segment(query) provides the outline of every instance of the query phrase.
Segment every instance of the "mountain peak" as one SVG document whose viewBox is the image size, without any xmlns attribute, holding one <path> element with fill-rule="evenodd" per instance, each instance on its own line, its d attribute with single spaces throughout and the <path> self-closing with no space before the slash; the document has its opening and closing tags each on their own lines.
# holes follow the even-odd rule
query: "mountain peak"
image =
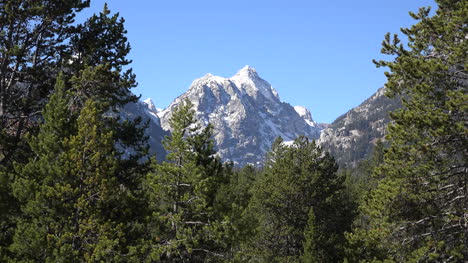
<svg viewBox="0 0 468 263">
<path fill-rule="evenodd" d="M 147 99 L 143 101 L 143 102 L 149 110 L 153 112 L 157 112 L 157 110 L 154 104 L 154 103 L 151 98 L 147 98 Z"/>
<path fill-rule="evenodd" d="M 258 74 L 256 70 L 250 66 L 248 65 L 245 66 L 237 72 L 235 76 L 245 76 L 253 78 L 254 77 L 258 77 Z"/>
<path fill-rule="evenodd" d="M 305 120 L 307 124 L 308 124 L 312 127 L 316 127 L 318 125 L 313 121 L 312 116 L 309 110 L 303 106 L 295 106 L 294 109 L 298 114 L 301 117 Z"/>
<path fill-rule="evenodd" d="M 161 126 L 170 131 L 169 121 L 175 108 L 185 99 L 189 99 L 193 103 L 196 116 L 202 126 L 211 123 L 216 131 L 213 137 L 215 145 L 218 149 L 218 156 L 225 160 L 229 160 L 241 165 L 261 163 L 265 154 L 275 139 L 279 136 L 290 142 L 300 135 L 305 135 L 312 139 L 318 138 L 320 130 L 311 119 L 309 111 L 310 120 L 306 120 L 294 111 L 290 104 L 281 102 L 277 93 L 268 82 L 258 76 L 256 70 L 249 66 L 245 66 L 235 75 L 230 78 L 206 75 L 202 78 L 194 81 L 187 92 L 180 96 L 158 115 L 161 120 Z"/>
</svg>

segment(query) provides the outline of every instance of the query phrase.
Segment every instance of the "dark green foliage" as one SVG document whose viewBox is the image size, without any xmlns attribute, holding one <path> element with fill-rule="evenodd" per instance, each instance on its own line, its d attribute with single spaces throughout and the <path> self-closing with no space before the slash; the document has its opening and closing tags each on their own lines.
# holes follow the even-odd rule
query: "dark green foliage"
<svg viewBox="0 0 468 263">
<path fill-rule="evenodd" d="M 143 245 L 146 229 L 143 228 L 144 220 L 144 209 L 134 210 L 135 205 L 144 205 L 142 197 L 136 189 L 141 187 L 142 180 L 134 173 L 131 180 L 121 176 L 118 170 L 119 157 L 114 148 L 114 137 L 111 131 L 103 125 L 102 113 L 95 102 L 88 101 L 75 122 L 68 108 L 70 96 L 65 93 L 63 77 L 58 77 L 56 89 L 44 111 L 44 122 L 37 137 L 32 138 L 31 146 L 36 156 L 25 165 L 18 165 L 16 169 L 19 176 L 13 184 L 13 192 L 21 205 L 22 217 L 18 221 L 13 243 L 10 247 L 14 260 L 55 262 L 104 261 L 126 262 L 129 258 L 142 259 L 137 248 Z"/>
<path fill-rule="evenodd" d="M 269 155 L 265 170 L 254 186 L 250 210 L 258 224 L 255 235 L 245 247 L 244 259 L 259 262 L 298 262 L 303 258 L 312 258 L 319 262 L 338 262 L 343 256 L 344 232 L 350 228 L 352 217 L 352 208 L 346 199 L 343 183 L 344 178 L 339 177 L 336 173 L 338 168 L 331 156 L 316 146 L 314 142 L 309 142 L 307 138 L 299 137 L 290 148 L 284 145 L 281 139 L 276 140 Z M 314 219 L 308 217 L 314 214 Z M 303 250 L 306 243 L 307 249 Z"/>
<path fill-rule="evenodd" d="M 221 185 L 217 195 L 217 204 L 216 209 L 217 213 L 221 215 L 224 223 L 223 228 L 223 242 L 226 248 L 224 253 L 226 261 L 243 262 L 244 251 L 243 247 L 252 236 L 255 230 L 255 219 L 251 213 L 249 213 L 248 208 L 252 195 L 252 188 L 260 172 L 260 171 L 252 166 L 248 165 L 240 169 L 233 169 L 231 164 L 225 164 L 225 176 L 230 182 Z"/>
<path fill-rule="evenodd" d="M 263 170 L 248 166 L 241 169 L 220 162 L 213 147 L 213 126 L 198 126 L 191 103 L 187 101 L 174 112 L 170 122 L 172 133 L 164 142 L 168 154 L 166 162 L 157 164 L 149 159 L 144 130 L 146 126 L 139 118 L 122 120 L 119 111 L 124 105 L 137 99 L 129 90 L 137 84 L 127 56 L 130 50 L 123 19 L 111 14 L 106 5 L 101 13 L 80 24 L 72 25 L 75 13 L 88 5 L 88 1 L 30 1 L 10 0 L 1 5 L 0 74 L 0 262 L 329 262 L 460 262 L 468 260 L 467 208 L 467 103 L 467 18 L 468 6 L 466 1 L 438 1 L 440 7 L 432 18 L 424 7 L 418 14 L 410 14 L 420 22 L 409 29 L 402 30 L 409 40 L 408 49 L 401 45 L 397 37 L 386 36 L 382 52 L 396 57 L 393 61 L 375 63 L 389 68 L 387 92 L 392 98 L 372 97 L 372 114 L 364 116 L 352 111 L 332 124 L 331 128 L 343 127 L 340 135 L 349 137 L 358 130 L 361 134 L 347 151 L 330 145 L 329 150 L 344 162 L 356 163 L 373 149 L 373 156 L 340 173 L 333 157 L 303 136 L 287 147 L 280 138 L 273 144 Z M 385 145 L 377 140 L 385 132 L 379 125 L 389 122 L 387 111 L 395 109 Z M 359 215 L 355 218 L 355 201 L 360 203 Z M 344 124 L 346 117 L 354 121 Z"/>
<path fill-rule="evenodd" d="M 1 8 L 2 33 L 9 37 L 2 39 L 2 75 L 0 86 L 1 111 L 0 158 L 0 179 L 2 183 L 0 226 L 0 261 L 51 262 L 118 261 L 141 261 L 145 259 L 149 248 L 148 240 L 153 234 L 148 229 L 149 207 L 143 179 L 149 171 L 149 163 L 143 130 L 145 126 L 139 119 L 123 121 L 117 117 L 119 106 L 137 99 L 129 90 L 136 85 L 131 69 L 122 73 L 122 67 L 131 63 L 125 57 L 129 51 L 122 20 L 118 21 L 118 15 L 107 17 L 110 13 L 106 6 L 99 17 L 95 16 L 83 25 L 72 26 L 75 13 L 88 5 L 88 1 L 7 1 Z M 60 71 L 55 89 L 47 101 L 52 84 Z M 97 60 L 84 59 L 79 52 L 85 52 Z M 84 40 L 80 36 L 85 31 L 88 45 L 82 45 Z M 38 111 L 48 102 L 43 111 Z M 107 41 L 94 41 L 103 38 Z"/>
<path fill-rule="evenodd" d="M 123 66 L 129 65 L 132 62 L 126 58 L 130 50 L 130 46 L 125 35 L 127 32 L 124 26 L 125 20 L 117 13 L 112 16 L 107 4 L 105 4 L 103 10 L 100 14 L 91 16 L 86 22 L 77 26 L 78 33 L 72 37 L 72 52 L 75 56 L 73 59 L 74 62 L 79 62 L 89 66 L 94 66 L 102 64 L 108 64 L 114 70 L 121 71 Z"/>
<path fill-rule="evenodd" d="M 377 141 L 373 149 L 371 154 L 368 158 L 363 160 L 359 162 L 355 168 L 344 169 L 344 168 L 340 171 L 347 179 L 345 183 L 347 188 L 350 192 L 350 196 L 354 197 L 357 203 L 359 203 L 365 198 L 369 191 L 375 188 L 378 182 L 378 178 L 374 174 L 374 169 L 376 168 L 384 162 L 385 146 L 383 142 Z"/>
<path fill-rule="evenodd" d="M 154 202 L 156 202 L 156 215 L 162 224 L 163 234 L 159 243 L 160 259 L 169 262 L 200 262 L 217 260 L 222 256 L 219 252 L 223 247 L 220 238 L 221 219 L 214 209 L 217 193 L 224 180 L 223 167 L 218 158 L 214 157 L 213 144 L 211 137 L 212 127 L 200 128 L 195 121 L 192 105 L 188 100 L 182 105 L 176 109 L 171 118 L 170 123 L 172 130 L 171 136 L 166 138 L 164 142 L 168 154 L 167 161 L 157 166 L 157 172 L 150 179 L 154 193 Z"/>
<path fill-rule="evenodd" d="M 45 122 L 41 127 L 41 132 L 36 137 L 32 139 L 30 144 L 32 149 L 38 158 L 33 160 L 28 164 L 24 166 L 17 164 L 16 172 L 22 176 L 15 179 L 13 184 L 12 191 L 20 204 L 30 204 L 21 206 L 23 215 L 27 215 L 30 213 L 38 213 L 42 212 L 47 213 L 47 211 L 38 211 L 38 199 L 44 200 L 48 198 L 44 196 L 35 196 L 41 187 L 41 181 L 50 181 L 59 173 L 61 165 L 58 162 L 59 155 L 63 149 L 61 141 L 70 133 L 72 128 L 68 110 L 66 106 L 68 102 L 66 96 L 64 79 L 60 75 L 57 81 L 54 95 L 50 97 L 50 102 L 44 109 Z M 30 240 L 26 241 L 28 237 L 25 233 L 24 239 L 30 248 L 29 252 L 31 256 L 38 256 L 37 260 L 43 256 L 39 251 L 45 246 L 41 241 L 34 242 Z M 36 222 L 32 222 L 26 223 L 26 219 L 19 222 L 18 227 L 28 228 L 24 225 L 36 226 Z M 39 229 L 32 229 L 31 234 L 45 233 Z M 15 245 L 12 245 L 12 251 L 16 250 Z M 17 245 L 20 249 L 26 251 L 23 247 Z M 17 237 L 15 243 L 19 243 Z M 18 230 L 22 232 L 27 230 Z"/>
<path fill-rule="evenodd" d="M 132 63 L 126 57 L 130 51 L 130 46 L 126 37 L 127 32 L 124 27 L 124 19 L 119 17 L 118 13 L 112 15 L 106 3 L 103 10 L 99 15 L 94 15 L 82 24 L 79 24 L 76 29 L 78 33 L 72 36 L 70 46 L 66 54 L 68 61 L 67 67 L 72 75 L 76 77 L 76 82 L 81 84 L 75 86 L 78 97 L 74 103 L 81 104 L 89 98 L 99 99 L 100 103 L 107 107 L 122 106 L 129 102 L 135 102 L 138 98 L 130 92 L 130 89 L 136 86 L 135 76 L 130 68 L 124 70 L 124 67 Z M 80 79 L 93 80 L 90 82 L 83 83 Z"/>
<path fill-rule="evenodd" d="M 72 25 L 76 13 L 89 5 L 89 1 L 78 0 L 62 1 L 53 1 L 43 0 L 37 1 L 10 0 L 1 2 L 0 9 L 0 77 L 0 136 L 0 164 L 11 166 L 14 161 L 21 162 L 27 159 L 29 151 L 29 146 L 24 139 L 25 134 L 38 131 L 36 121 L 40 116 L 40 111 L 44 105 L 44 99 L 52 91 L 56 75 L 61 65 L 61 55 L 67 47 L 66 43 L 75 31 Z"/>
<path fill-rule="evenodd" d="M 75 95 L 72 105 L 79 108 L 83 101 L 90 99 L 98 102 L 98 107 L 105 113 L 106 117 L 103 121 L 108 128 L 114 131 L 113 140 L 117 143 L 115 148 L 118 158 L 118 177 L 127 182 L 141 182 L 141 177 L 149 172 L 148 144 L 145 132 L 147 124 L 143 122 L 140 117 L 121 119 L 119 113 L 128 102 L 137 102 L 138 98 L 130 90 L 137 85 L 132 69 L 127 66 L 132 62 L 126 57 L 130 51 L 130 45 L 127 40 L 124 24 L 125 20 L 117 13 L 112 15 L 106 4 L 100 13 L 89 18 L 85 23 L 78 25 L 79 33 L 73 36 L 71 43 L 72 54 L 70 67 L 75 74 L 71 78 L 71 90 Z M 140 183 L 128 185 L 140 196 L 135 200 L 144 200 L 144 192 L 141 187 Z M 133 205 L 137 207 L 145 206 L 137 201 Z"/>
<path fill-rule="evenodd" d="M 468 147 L 467 110 L 467 64 L 468 44 L 466 40 L 467 28 L 468 1 L 437 1 L 439 7 L 434 16 L 429 17 L 430 9 L 422 7 L 417 14 L 411 13 L 412 17 L 419 21 L 415 26 L 401 31 L 409 38 L 408 48 L 404 47 L 396 35 L 392 39 L 388 33 L 383 43 L 382 53 L 396 56 L 395 60 L 376 62 L 377 66 L 385 66 L 391 70 L 387 74 L 389 95 L 402 97 L 404 108 L 391 114 L 395 122 L 389 129 L 389 138 L 392 143 L 385 156 L 383 165 L 374 172 L 382 180 L 361 206 L 361 213 L 367 216 L 366 227 L 356 228 L 349 237 L 351 246 L 350 261 L 377 262 L 388 260 L 399 262 L 463 262 L 468 260 L 468 234 L 466 226 L 468 206 L 467 185 L 467 151 Z"/>
<path fill-rule="evenodd" d="M 6 256 L 8 255 L 8 251 L 7 247 L 12 241 L 12 237 L 14 233 L 15 220 L 15 216 L 19 214 L 18 208 L 18 204 L 12 193 L 11 185 L 13 178 L 13 174 L 2 166 L 0 166 L 0 261 L 6 261 Z"/>
<path fill-rule="evenodd" d="M 307 263 L 311 263 L 320 262 L 323 257 L 318 254 L 319 248 L 318 241 L 316 237 L 319 233 L 317 233 L 316 225 L 317 223 L 313 209 L 310 209 L 308 216 L 308 221 L 307 226 L 304 232 L 305 239 L 304 246 L 304 253 L 302 257 L 302 262 Z"/>
</svg>

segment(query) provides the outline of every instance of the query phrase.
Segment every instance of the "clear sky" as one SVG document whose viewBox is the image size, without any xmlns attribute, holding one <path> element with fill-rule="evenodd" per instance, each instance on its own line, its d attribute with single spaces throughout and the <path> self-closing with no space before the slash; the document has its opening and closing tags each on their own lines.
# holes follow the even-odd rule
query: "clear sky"
<svg viewBox="0 0 468 263">
<path fill-rule="evenodd" d="M 408 15 L 408 11 L 417 11 L 420 6 L 436 6 L 433 0 L 341 0 L 329 1 L 295 0 L 173 0 L 169 1 L 155 0 L 92 0 L 91 7 L 84 12 L 84 16 L 101 11 L 105 1 L 112 12 L 119 12 L 125 19 L 132 50 L 130 56 L 140 86 L 133 91 L 144 99 L 151 97 L 158 108 L 163 108 L 188 89 L 193 80 L 208 73 L 229 78 L 245 65 L 250 65 L 277 90 L 282 100 L 294 106 L 301 105 L 309 108 L 315 121 L 329 123 L 353 107 L 357 106 L 385 83 L 384 70 L 375 68 L 371 59 L 385 58 L 380 55 L 381 42 L 386 32 L 399 33 L 399 29 L 413 24 L 414 20 Z"/>
</svg>

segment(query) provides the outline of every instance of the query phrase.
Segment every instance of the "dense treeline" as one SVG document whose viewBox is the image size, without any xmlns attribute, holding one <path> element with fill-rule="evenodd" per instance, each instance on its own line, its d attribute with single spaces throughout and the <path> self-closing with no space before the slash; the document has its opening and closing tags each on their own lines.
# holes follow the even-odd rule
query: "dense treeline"
<svg viewBox="0 0 468 263">
<path fill-rule="evenodd" d="M 168 155 L 164 162 L 158 163 L 150 156 L 144 134 L 145 124 L 139 119 L 120 119 L 117 114 L 124 104 L 138 100 L 129 90 L 137 85 L 126 55 L 130 51 L 123 20 L 106 8 L 81 24 L 74 23 L 75 14 L 89 5 L 89 1 L 40 1 L 8 0 L 0 4 L 1 48 L 0 61 L 0 262 L 463 262 L 468 260 L 467 109 L 467 35 L 468 5 L 466 1 L 437 1 L 439 8 L 432 17 L 425 7 L 412 16 L 419 21 L 414 27 L 402 30 L 409 40 L 408 49 L 401 45 L 397 36 L 384 38 L 382 53 L 394 56 L 394 60 L 375 62 L 379 66 L 389 67 L 387 95 L 402 98 L 403 108 L 392 113 L 387 145 L 377 142 L 373 155 L 353 169 L 340 171 L 333 157 L 305 137 L 300 137 L 287 147 L 279 137 L 272 146 L 263 167 L 236 167 L 231 163 L 222 163 L 214 151 L 213 126 L 199 126 L 190 101 L 185 101 L 174 112 L 170 121 L 171 133 L 163 142 Z"/>
</svg>

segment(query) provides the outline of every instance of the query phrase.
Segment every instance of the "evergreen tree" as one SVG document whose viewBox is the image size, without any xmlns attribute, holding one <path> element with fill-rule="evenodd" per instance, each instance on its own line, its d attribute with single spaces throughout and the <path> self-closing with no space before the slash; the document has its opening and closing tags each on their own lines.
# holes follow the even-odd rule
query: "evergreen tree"
<svg viewBox="0 0 468 263">
<path fill-rule="evenodd" d="M 383 163 L 385 154 L 386 148 L 383 142 L 379 140 L 374 146 L 370 157 L 359 162 L 357 167 L 344 170 L 342 170 L 343 176 L 347 179 L 345 183 L 350 193 L 349 193 L 356 201 L 356 203 L 362 203 L 363 200 L 370 191 L 376 187 L 379 178 L 374 177 L 374 170 Z"/>
<path fill-rule="evenodd" d="M 377 66 L 385 66 L 389 68 L 387 88 L 390 96 L 402 95 L 404 108 L 393 113 L 394 124 L 389 127 L 389 137 L 392 143 L 385 157 L 383 165 L 376 171 L 376 175 L 382 179 L 361 207 L 362 214 L 367 215 L 367 223 L 365 228 L 357 228 L 348 236 L 351 246 L 350 261 L 360 261 L 364 262 L 389 260 L 399 262 L 463 262 L 468 260 L 468 239 L 467 216 L 468 210 L 467 181 L 467 151 L 468 147 L 467 110 L 467 60 L 468 48 L 466 38 L 468 34 L 467 21 L 468 1 L 436 1 L 439 7 L 431 18 L 429 8 L 421 8 L 417 14 L 409 13 L 419 22 L 410 28 L 401 30 L 409 39 L 408 48 L 403 47 L 396 34 L 392 39 L 388 33 L 383 43 L 382 53 L 396 56 L 394 60 L 376 62 Z"/>
<path fill-rule="evenodd" d="M 44 122 L 38 135 L 32 139 L 33 156 L 26 165 L 18 164 L 15 170 L 13 189 L 14 195 L 19 201 L 21 210 L 10 251 L 14 260 L 51 261 L 140 261 L 146 258 L 150 245 L 148 240 L 156 234 L 148 230 L 149 205 L 143 180 L 150 169 L 147 157 L 147 147 L 143 131 L 145 127 L 140 120 L 119 120 L 117 113 L 120 106 L 137 98 L 128 91 L 135 83 L 131 70 L 121 73 L 122 67 L 130 62 L 124 58 L 130 49 L 127 43 L 124 51 L 107 43 L 95 46 L 99 52 L 89 47 L 87 55 L 100 54 L 104 63 L 72 60 L 67 52 L 78 44 L 75 36 L 63 54 L 66 70 L 57 82 L 58 87 L 44 113 Z M 123 20 L 117 21 L 118 15 L 108 18 L 109 12 L 106 6 L 99 19 L 95 19 L 87 26 L 93 29 L 94 35 L 88 34 L 88 38 L 98 38 L 102 36 L 97 28 L 105 28 L 104 32 L 113 34 L 113 40 L 120 43 L 126 42 Z"/>
<path fill-rule="evenodd" d="M 290 148 L 284 145 L 281 138 L 277 139 L 273 145 L 264 172 L 255 185 L 250 208 L 258 223 L 255 237 L 249 242 L 245 252 L 246 260 L 262 262 L 298 262 L 302 260 L 313 259 L 318 262 L 338 262 L 342 257 L 344 238 L 344 231 L 348 230 L 352 219 L 350 207 L 345 200 L 343 189 L 343 178 L 336 176 L 337 166 L 331 156 L 304 137 L 299 137 Z M 308 215 L 314 215 L 311 219 Z"/>
<path fill-rule="evenodd" d="M 70 103 L 72 111 L 80 111 L 86 101 L 90 99 L 96 102 L 101 112 L 106 115 L 102 124 L 115 131 L 113 139 L 116 143 L 116 155 L 118 159 L 118 176 L 129 182 L 137 182 L 142 180 L 150 170 L 150 161 L 148 157 L 149 146 L 144 132 L 147 126 L 139 117 L 132 119 L 121 119 L 119 113 L 125 104 L 138 101 L 138 97 L 131 93 L 131 89 L 137 85 L 132 69 L 127 67 L 132 61 L 126 58 L 131 49 L 126 36 L 127 32 L 124 26 L 125 20 L 117 13 L 112 15 L 106 3 L 103 9 L 98 15 L 94 15 L 81 24 L 77 25 L 77 34 L 72 35 L 71 42 L 63 56 L 67 58 L 67 71 L 71 84 L 69 89 L 74 95 Z M 131 185 L 133 193 L 140 195 L 137 199 L 144 200 L 146 194 L 139 183 Z M 134 204 L 138 207 L 145 207 L 141 204 Z"/>
<path fill-rule="evenodd" d="M 224 177 L 228 179 L 228 182 L 220 185 L 220 190 L 218 191 L 215 211 L 222 216 L 224 224 L 223 227 L 223 236 L 222 238 L 226 248 L 224 252 L 226 262 L 243 262 L 244 250 L 243 246 L 251 237 L 254 233 L 255 227 L 253 215 L 247 211 L 252 195 L 252 188 L 260 172 L 259 170 L 252 166 L 248 165 L 240 169 L 234 169 L 232 163 L 226 163 L 224 170 Z"/>
<path fill-rule="evenodd" d="M 63 76 L 59 76 L 56 83 L 55 92 L 51 97 L 43 112 L 45 121 L 41 126 L 41 130 L 37 136 L 31 140 L 31 147 L 37 157 L 33 159 L 25 166 L 18 165 L 16 168 L 21 177 L 17 177 L 13 185 L 14 195 L 23 205 L 21 209 L 25 217 L 20 219 L 16 233 L 15 241 L 11 248 L 13 252 L 17 252 L 19 258 L 40 260 L 46 256 L 43 251 L 45 247 L 46 230 L 47 226 L 42 224 L 34 220 L 32 214 L 38 219 L 48 219 L 62 216 L 51 214 L 47 217 L 43 216 L 51 211 L 47 209 L 42 209 L 38 205 L 48 201 L 48 195 L 60 174 L 62 170 L 59 160 L 63 147 L 62 141 L 72 132 L 73 127 L 69 112 L 67 108 L 68 103 Z M 38 236 L 42 234 L 42 238 Z"/>
<path fill-rule="evenodd" d="M 114 175 L 128 187 L 133 196 L 132 202 L 125 203 L 129 207 L 142 207 L 138 210 L 131 209 L 135 222 L 141 220 L 146 212 L 145 193 L 142 184 L 142 178 L 149 170 L 147 155 L 148 148 L 143 131 L 145 127 L 139 118 L 132 120 L 120 120 L 117 116 L 121 106 L 130 101 L 136 101 L 137 97 L 132 94 L 129 89 L 136 86 L 135 77 L 131 69 L 122 69 L 132 62 L 125 57 L 131 49 L 125 36 L 124 20 L 116 14 L 111 16 L 106 4 L 103 12 L 88 19 L 85 23 L 76 25 L 74 18 L 76 13 L 89 5 L 89 1 L 31 1 L 13 0 L 0 4 L 0 23 L 2 36 L 0 43 L 2 65 L 0 71 L 1 78 L 0 85 L 0 179 L 2 183 L 0 226 L 0 253 L 3 254 L 12 241 L 12 234 L 15 230 L 15 218 L 22 220 L 20 205 L 13 195 L 12 181 L 17 183 L 25 178 L 37 181 L 33 184 L 43 184 L 41 176 L 29 177 L 22 174 L 22 169 L 12 169 L 15 161 L 22 168 L 28 161 L 40 159 L 40 153 L 29 148 L 35 143 L 29 143 L 27 136 L 34 138 L 38 131 L 37 124 L 42 122 L 41 109 L 46 102 L 57 73 L 64 72 L 65 89 L 69 95 L 68 112 L 72 116 L 78 116 L 88 100 L 94 100 L 99 111 L 103 116 L 101 125 L 115 131 L 112 136 L 117 168 Z M 50 151 L 51 159 L 59 152 Z M 41 131 L 42 137 L 49 132 Z M 20 202 L 28 202 L 24 199 Z"/>
<path fill-rule="evenodd" d="M 62 59 L 61 55 L 67 47 L 67 42 L 76 31 L 73 25 L 76 13 L 89 6 L 89 0 L 52 1 L 46 0 L 31 1 L 23 0 L 4 0 L 0 5 L 0 64 L 0 132 L 0 165 L 8 166 L 10 170 L 14 161 L 21 162 L 27 160 L 30 151 L 29 145 L 24 139 L 25 134 L 37 132 L 36 120 L 40 117 L 40 111 L 45 104 L 45 99 L 53 89 L 56 75 L 61 67 Z"/>
<path fill-rule="evenodd" d="M 171 136 L 164 141 L 165 148 L 168 152 L 167 161 L 157 167 L 157 172 L 152 179 L 155 198 L 159 209 L 159 220 L 166 223 L 163 236 L 160 242 L 161 260 L 172 262 L 203 262 L 223 256 L 217 252 L 220 248 L 218 231 L 220 223 L 214 210 L 214 204 L 217 190 L 222 179 L 223 174 L 219 159 L 214 158 L 213 143 L 211 137 L 211 125 L 203 129 L 196 124 L 194 112 L 192 109 L 193 105 L 188 100 L 175 110 L 170 120 L 172 131 Z"/>
<path fill-rule="evenodd" d="M 318 244 L 318 240 L 314 237 L 316 237 L 318 233 L 317 232 L 316 225 L 317 223 L 313 209 L 310 209 L 308 217 L 308 221 L 307 226 L 304 232 L 305 237 L 304 248 L 304 253 L 302 257 L 302 262 L 309 263 L 316 263 L 321 262 L 321 257 L 316 253 L 319 249 L 320 244 Z"/>
<path fill-rule="evenodd" d="M 12 194 L 12 183 L 16 177 L 13 167 L 13 163 L 26 163 L 31 155 L 30 145 L 27 140 L 27 136 L 36 135 L 38 130 L 38 121 L 41 117 L 41 110 L 46 103 L 45 99 L 53 89 L 56 75 L 61 65 L 61 54 L 66 47 L 67 41 L 75 31 L 73 25 L 76 13 L 89 6 L 89 0 L 52 1 L 44 0 L 33 1 L 19 0 L 4 0 L 0 5 L 0 167 L 0 261 L 3 261 L 2 256 L 11 242 L 15 226 L 15 219 L 20 213 L 18 204 Z"/>
<path fill-rule="evenodd" d="M 113 109 L 131 102 L 135 102 L 139 99 L 129 91 L 136 86 L 135 75 L 130 67 L 124 70 L 124 67 L 128 66 L 132 61 L 126 58 L 131 49 L 126 36 L 127 32 L 124 26 L 125 20 L 119 16 L 119 12 L 112 15 L 106 3 L 103 9 L 98 15 L 93 15 L 83 23 L 76 26 L 77 33 L 72 36 L 70 43 L 64 55 L 68 61 L 66 68 L 70 75 L 79 79 L 83 78 L 88 80 L 88 82 L 77 81 L 80 85 L 75 85 L 77 96 L 73 102 L 78 105 L 82 105 L 87 99 L 92 98 L 95 100 L 99 100 L 101 105 Z"/>
<path fill-rule="evenodd" d="M 5 261 L 8 253 L 7 245 L 11 244 L 14 231 L 15 223 L 15 218 L 20 212 L 18 208 L 18 204 L 12 193 L 12 189 L 11 187 L 13 178 L 13 174 L 7 169 L 3 166 L 0 166 L 0 261 Z"/>
<path fill-rule="evenodd" d="M 26 166 L 19 165 L 16 169 L 21 176 L 16 179 L 13 188 L 15 196 L 21 203 L 21 209 L 24 216 L 18 221 L 13 243 L 10 248 L 14 255 L 13 261 L 60 262 L 87 262 L 102 261 L 125 262 L 129 260 L 142 260 L 145 256 L 144 230 L 142 219 L 134 211 L 135 200 L 134 185 L 141 182 L 127 180 L 118 176 L 118 157 L 114 147 L 113 133 L 103 125 L 102 113 L 95 102 L 89 100 L 79 115 L 78 119 L 74 118 L 69 109 L 70 96 L 64 90 L 64 81 L 62 75 L 57 79 L 56 89 L 44 111 L 44 122 L 37 137 L 32 139 L 31 146 L 36 156 Z"/>
</svg>

